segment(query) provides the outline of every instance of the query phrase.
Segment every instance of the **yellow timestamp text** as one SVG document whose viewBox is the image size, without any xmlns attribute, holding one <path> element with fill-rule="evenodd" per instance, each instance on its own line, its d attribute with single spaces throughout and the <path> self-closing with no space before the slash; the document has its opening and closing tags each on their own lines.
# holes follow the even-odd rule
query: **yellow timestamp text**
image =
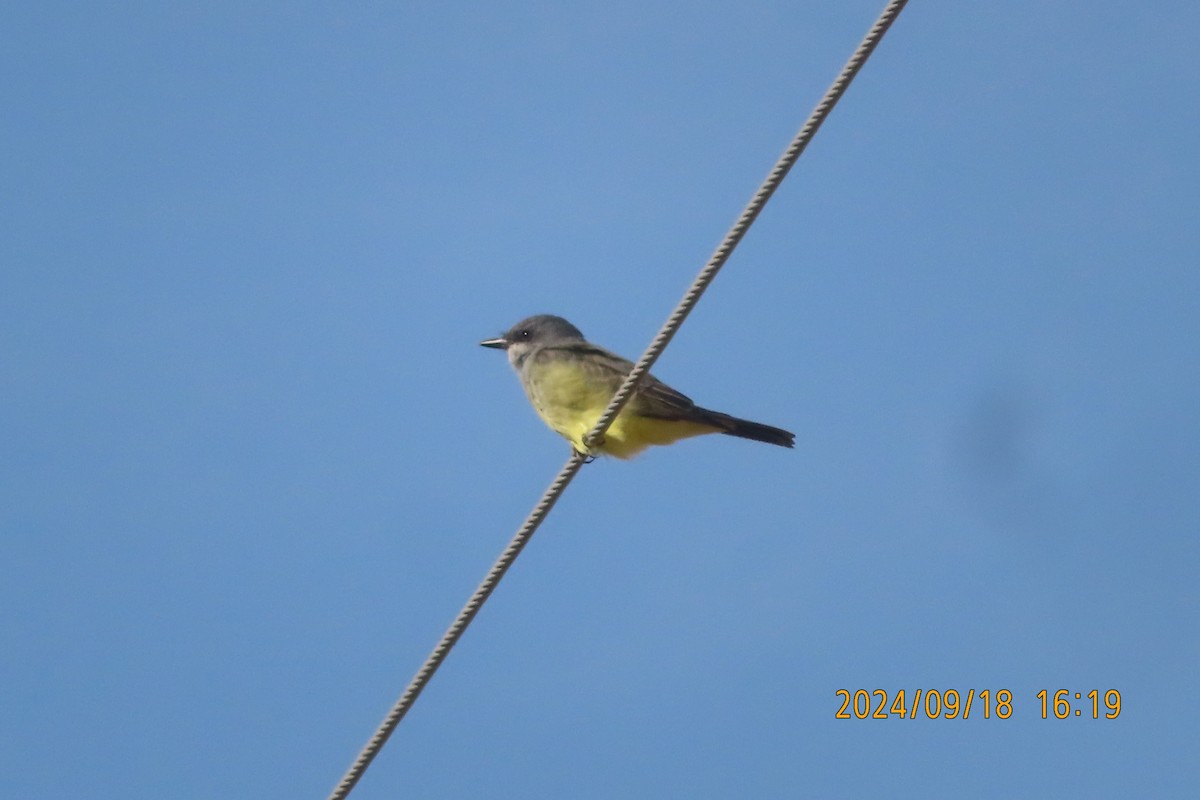
<svg viewBox="0 0 1200 800">
<path fill-rule="evenodd" d="M 1014 695 L 1010 689 L 972 689 L 961 691 L 956 689 L 874 690 L 837 689 L 834 696 L 841 701 L 835 715 L 835 719 L 910 719 L 921 717 L 928 719 L 968 719 L 972 715 L 986 719 L 1009 719 L 1014 713 Z M 1118 690 L 1079 692 L 1063 689 L 1051 694 L 1047 689 L 1037 692 L 1042 719 L 1079 717 L 1115 719 L 1121 712 L 1121 696 Z"/>
<path fill-rule="evenodd" d="M 1040 702 L 1041 719 L 1051 718 L 1064 719 L 1072 717 L 1087 717 L 1100 720 L 1102 712 L 1105 719 L 1115 719 L 1121 712 L 1122 697 L 1119 691 L 1112 689 L 1105 692 L 1101 698 L 1100 690 L 1094 689 L 1085 693 L 1062 689 L 1055 692 L 1052 697 L 1047 689 L 1042 689 L 1036 694 Z"/>
</svg>

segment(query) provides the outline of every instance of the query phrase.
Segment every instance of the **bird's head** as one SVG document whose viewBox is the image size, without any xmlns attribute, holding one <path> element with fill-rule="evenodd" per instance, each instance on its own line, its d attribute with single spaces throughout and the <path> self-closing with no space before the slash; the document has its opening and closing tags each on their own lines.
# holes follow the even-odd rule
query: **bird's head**
<svg viewBox="0 0 1200 800">
<path fill-rule="evenodd" d="M 519 366 L 533 349 L 556 344 L 584 340 L 583 334 L 573 325 L 561 317 L 550 315 L 536 315 L 523 320 L 512 327 L 499 337 L 480 342 L 481 346 L 505 350 L 513 366 Z"/>
</svg>

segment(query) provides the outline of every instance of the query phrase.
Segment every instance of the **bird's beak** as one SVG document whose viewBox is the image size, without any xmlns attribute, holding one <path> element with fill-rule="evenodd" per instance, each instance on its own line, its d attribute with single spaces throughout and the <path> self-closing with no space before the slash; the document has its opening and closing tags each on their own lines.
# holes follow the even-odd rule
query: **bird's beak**
<svg viewBox="0 0 1200 800">
<path fill-rule="evenodd" d="M 480 345 L 484 347 L 499 349 L 507 349 L 509 343 L 503 338 L 494 338 L 496 339 L 491 339 L 480 342 Z"/>
</svg>

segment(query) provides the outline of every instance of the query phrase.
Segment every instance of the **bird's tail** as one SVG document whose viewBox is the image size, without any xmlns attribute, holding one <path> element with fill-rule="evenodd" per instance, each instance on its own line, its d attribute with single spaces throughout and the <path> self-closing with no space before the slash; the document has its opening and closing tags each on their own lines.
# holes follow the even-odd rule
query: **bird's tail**
<svg viewBox="0 0 1200 800">
<path fill-rule="evenodd" d="M 702 415 L 703 421 L 719 428 L 722 433 L 733 436 L 772 444 L 789 448 L 794 448 L 795 435 L 788 431 L 768 425 L 734 417 L 730 415 L 697 407 L 696 411 Z"/>
</svg>

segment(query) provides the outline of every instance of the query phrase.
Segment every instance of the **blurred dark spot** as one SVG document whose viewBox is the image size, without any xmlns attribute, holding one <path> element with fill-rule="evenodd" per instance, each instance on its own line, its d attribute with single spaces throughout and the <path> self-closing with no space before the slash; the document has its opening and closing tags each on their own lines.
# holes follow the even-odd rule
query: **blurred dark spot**
<svg viewBox="0 0 1200 800">
<path fill-rule="evenodd" d="M 960 436 L 958 449 L 961 461 L 969 479 L 989 484 L 1015 482 L 1029 467 L 1028 445 L 1033 425 L 1033 418 L 1028 403 L 1024 402 L 1011 390 L 998 389 L 990 391 L 980 396 L 969 410 Z"/>
<path fill-rule="evenodd" d="M 1020 538 L 1058 538 L 1063 532 L 1063 508 L 1050 477 L 1037 461 L 1039 423 L 1032 401 L 1015 385 L 992 387 L 980 393 L 966 408 L 953 440 L 952 461 L 960 495 L 974 514 L 1003 530 Z"/>
</svg>

